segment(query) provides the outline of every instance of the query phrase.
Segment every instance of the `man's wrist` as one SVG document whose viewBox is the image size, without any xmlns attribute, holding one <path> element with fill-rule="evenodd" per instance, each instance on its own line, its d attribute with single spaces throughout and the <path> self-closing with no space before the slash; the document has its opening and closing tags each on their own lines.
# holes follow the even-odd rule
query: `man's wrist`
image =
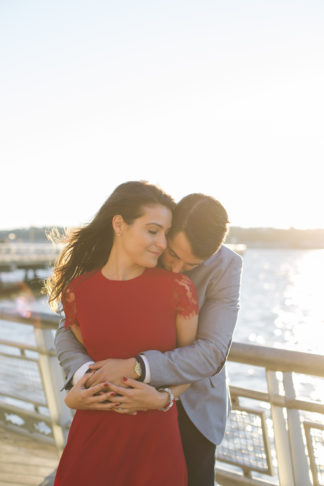
<svg viewBox="0 0 324 486">
<path fill-rule="evenodd" d="M 127 364 L 128 368 L 127 377 L 130 378 L 137 380 L 138 376 L 136 372 L 135 369 L 137 362 L 135 357 L 134 357 L 127 359 Z"/>
<path fill-rule="evenodd" d="M 72 384 L 74 385 L 81 379 L 88 369 L 91 364 L 94 364 L 94 361 L 89 361 L 80 366 L 73 375 Z"/>
<path fill-rule="evenodd" d="M 135 357 L 136 363 L 135 367 L 136 379 L 141 382 L 144 382 L 145 376 L 145 364 L 143 360 L 141 355 L 136 355 Z"/>
<path fill-rule="evenodd" d="M 129 371 L 127 375 L 129 377 L 145 383 L 149 383 L 151 376 L 150 370 L 149 366 L 148 361 L 144 355 L 141 354 L 129 359 L 128 360 Z"/>
</svg>

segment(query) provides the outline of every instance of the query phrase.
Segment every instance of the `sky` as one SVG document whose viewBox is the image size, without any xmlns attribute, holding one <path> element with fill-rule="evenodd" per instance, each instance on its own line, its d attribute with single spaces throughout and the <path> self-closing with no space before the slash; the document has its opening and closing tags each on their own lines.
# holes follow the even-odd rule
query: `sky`
<svg viewBox="0 0 324 486">
<path fill-rule="evenodd" d="M 322 170 L 324 166 L 324 4 L 322 0 L 243 0 L 182 0 L 119 1 L 99 0 L 29 1 L 1 0 L 0 5 L 0 178 L 0 229 L 46 225 L 75 226 L 88 223 L 117 185 L 128 180 L 146 180 L 160 186 L 177 200 L 192 192 L 202 192 L 217 198 L 227 209 L 231 223 L 236 226 L 316 228 L 324 228 L 324 198 Z"/>
</svg>

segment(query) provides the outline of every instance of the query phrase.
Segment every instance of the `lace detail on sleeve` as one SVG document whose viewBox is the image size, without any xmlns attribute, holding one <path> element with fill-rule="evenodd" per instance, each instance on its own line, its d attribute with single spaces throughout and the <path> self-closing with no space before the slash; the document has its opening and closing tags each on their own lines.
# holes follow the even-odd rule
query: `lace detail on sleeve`
<svg viewBox="0 0 324 486">
<path fill-rule="evenodd" d="M 181 274 L 177 274 L 175 278 L 175 283 L 174 296 L 175 306 L 178 314 L 188 318 L 198 314 L 198 303 L 197 299 L 196 290 L 193 283 L 190 278 L 185 275 Z"/>
<path fill-rule="evenodd" d="M 65 324 L 64 324 L 66 329 L 71 326 L 75 324 L 79 326 L 76 316 L 77 309 L 76 308 L 76 304 L 75 293 L 70 287 L 63 291 L 62 298 L 62 302 L 65 315 Z"/>
</svg>

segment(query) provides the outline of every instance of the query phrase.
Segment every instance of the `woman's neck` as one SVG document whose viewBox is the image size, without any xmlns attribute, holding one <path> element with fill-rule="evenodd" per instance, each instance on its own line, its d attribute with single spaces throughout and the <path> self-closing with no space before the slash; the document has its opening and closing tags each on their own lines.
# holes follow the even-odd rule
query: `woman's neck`
<svg viewBox="0 0 324 486">
<path fill-rule="evenodd" d="M 120 253 L 117 249 L 113 247 L 110 254 L 109 258 L 106 264 L 101 269 L 102 273 L 107 279 L 114 280 L 129 280 L 137 277 L 141 275 L 144 271 L 145 267 L 138 265 L 133 262 L 129 262 L 125 256 L 120 254 Z"/>
</svg>

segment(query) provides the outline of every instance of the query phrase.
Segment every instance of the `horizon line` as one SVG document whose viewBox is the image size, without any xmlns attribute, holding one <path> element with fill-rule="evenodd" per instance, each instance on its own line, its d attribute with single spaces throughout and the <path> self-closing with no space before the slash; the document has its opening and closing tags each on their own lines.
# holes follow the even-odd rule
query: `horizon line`
<svg viewBox="0 0 324 486">
<path fill-rule="evenodd" d="M 230 223 L 229 227 L 229 231 L 232 228 L 248 229 L 252 230 L 253 229 L 276 230 L 283 230 L 287 231 L 291 230 L 304 231 L 323 231 L 324 227 L 307 227 L 309 228 L 301 227 L 290 226 L 285 227 L 279 226 L 248 226 L 242 225 L 242 226 L 235 224 L 231 225 Z M 6 228 L 0 228 L 0 232 L 11 232 L 25 230 L 25 231 L 46 229 L 51 228 L 75 228 L 80 227 L 73 225 L 69 226 L 63 225 L 42 225 L 40 226 L 26 226 Z"/>
</svg>

